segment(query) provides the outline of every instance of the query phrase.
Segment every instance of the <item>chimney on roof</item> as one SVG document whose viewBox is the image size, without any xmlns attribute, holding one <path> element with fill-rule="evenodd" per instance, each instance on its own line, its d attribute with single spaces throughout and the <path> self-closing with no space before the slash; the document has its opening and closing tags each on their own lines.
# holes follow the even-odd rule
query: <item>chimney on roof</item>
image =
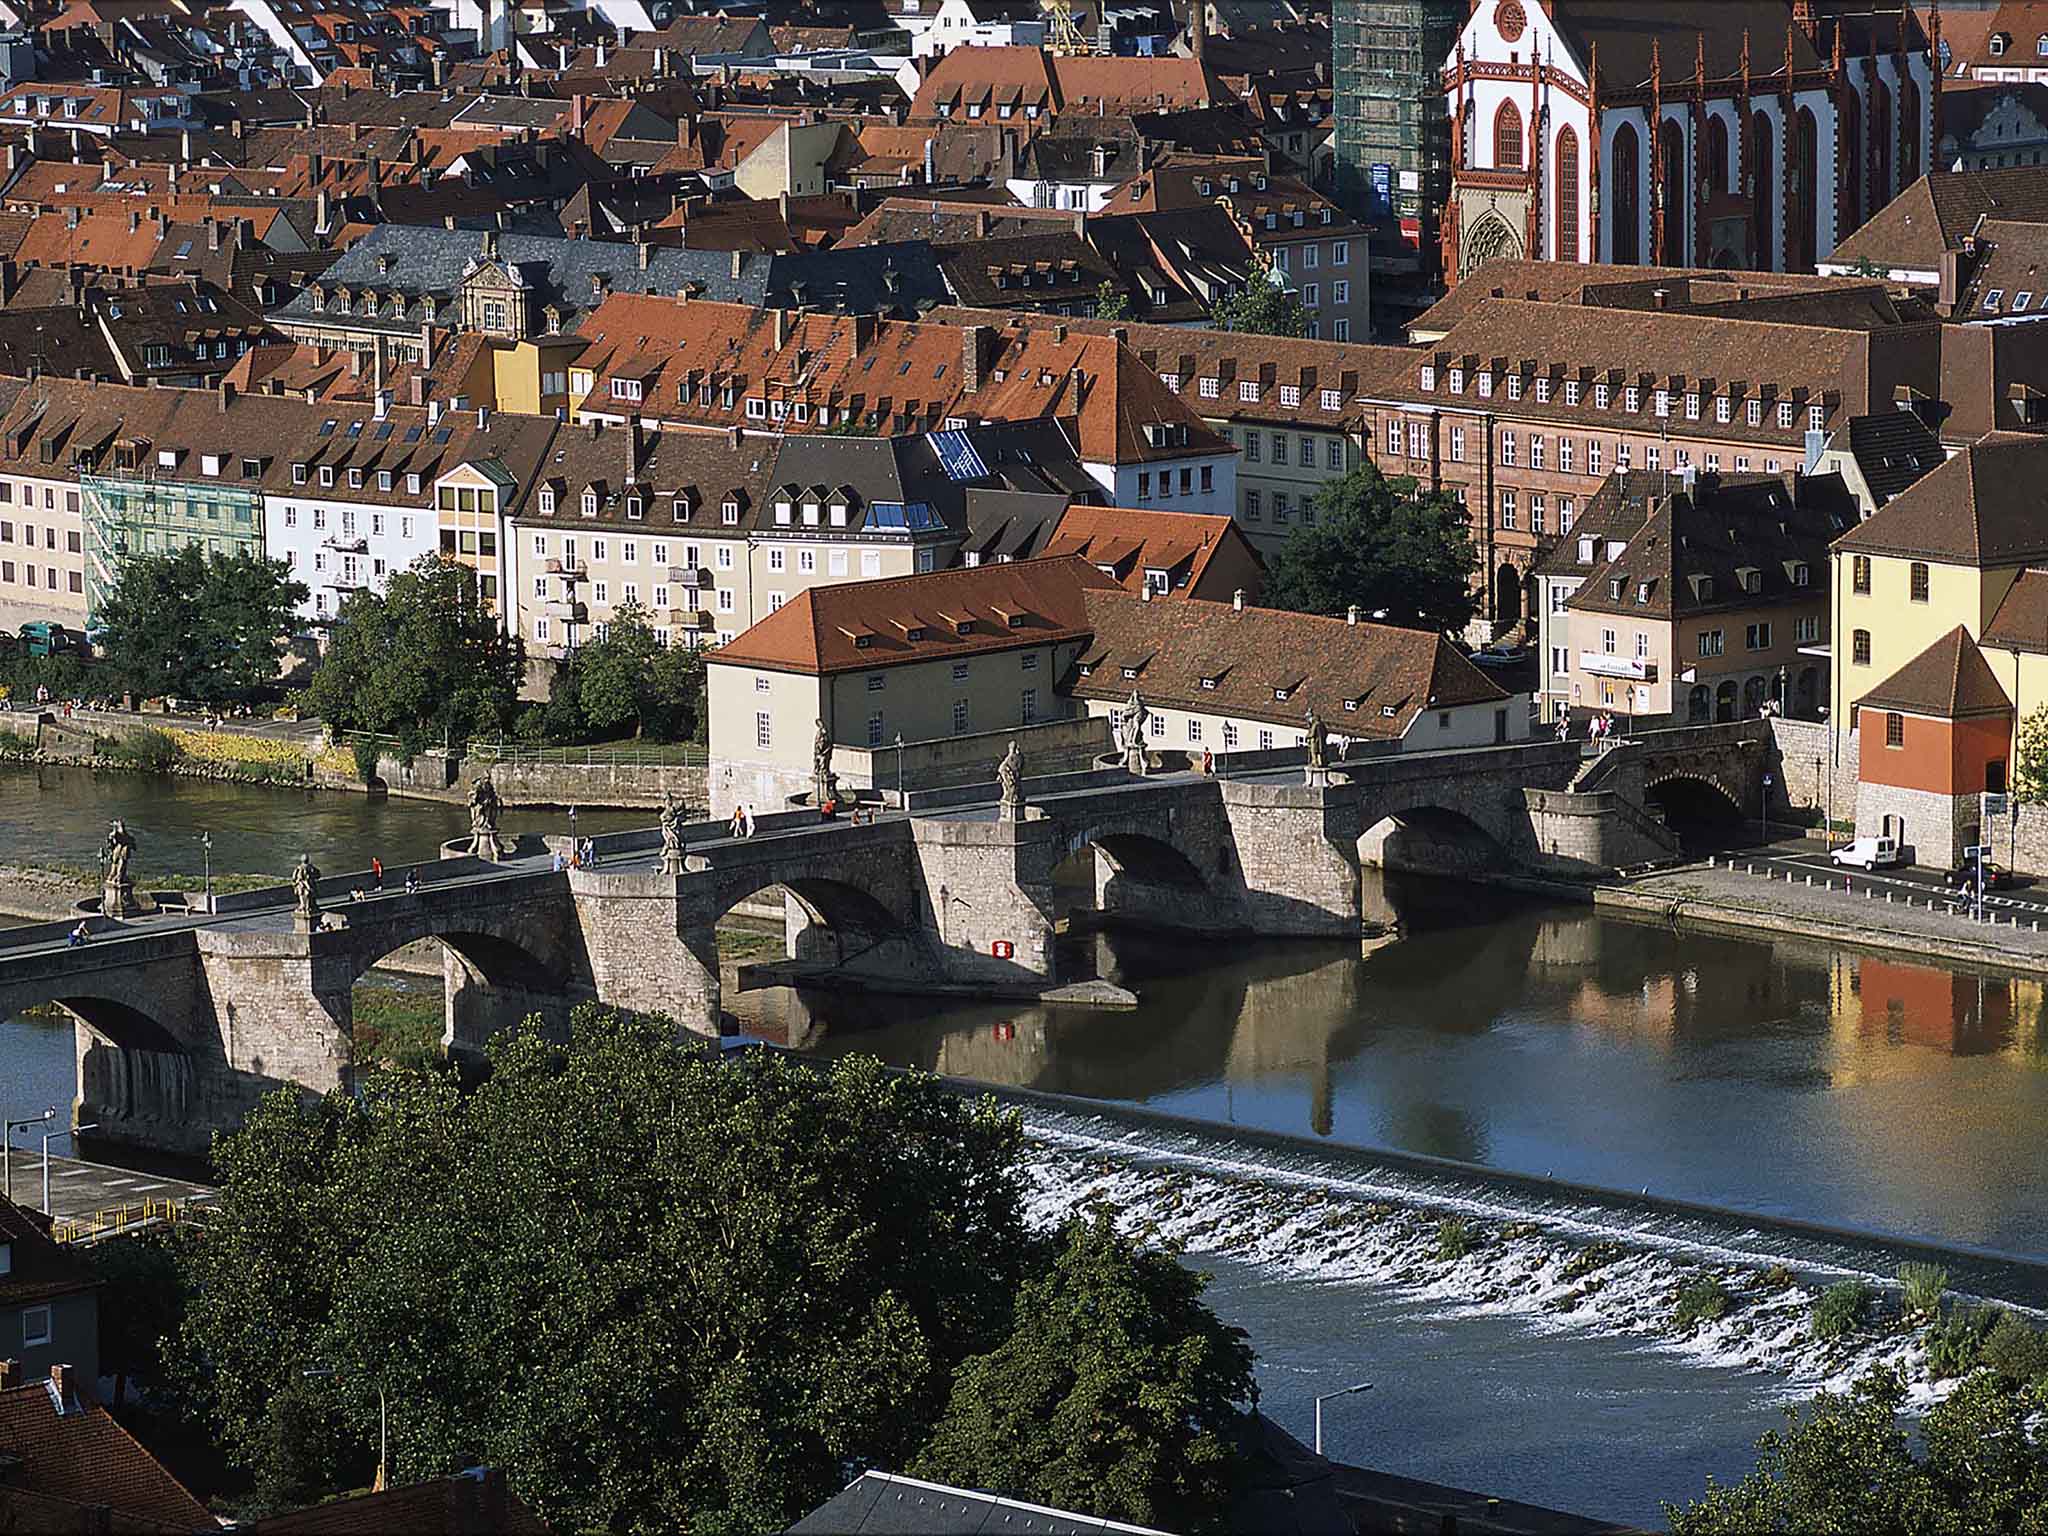
<svg viewBox="0 0 2048 1536">
<path fill-rule="evenodd" d="M 1669 290 L 1660 287 L 1652 291 L 1651 299 L 1653 308 L 1660 311 L 1668 309 L 1669 305 Z"/>
<path fill-rule="evenodd" d="M 0 258 L 0 306 L 4 306 L 13 296 L 18 285 L 18 269 L 13 257 Z"/>
<path fill-rule="evenodd" d="M 129 215 L 129 230 L 131 234 L 139 232 L 141 221 L 140 211 L 131 209 Z"/>
<path fill-rule="evenodd" d="M 363 353 L 359 350 L 350 348 L 350 366 L 349 371 L 352 379 L 360 378 L 362 370 Z"/>
<path fill-rule="evenodd" d="M 444 55 L 437 51 L 430 60 L 430 80 L 433 88 L 440 89 L 446 85 L 446 60 Z"/>
<path fill-rule="evenodd" d="M 220 222 L 209 216 L 206 220 L 208 235 L 208 248 L 210 252 L 217 252 L 220 248 Z"/>
<path fill-rule="evenodd" d="M 1360 607 L 1356 604 L 1350 604 L 1347 609 L 1346 621 L 1349 626 L 1356 626 L 1360 621 Z"/>
<path fill-rule="evenodd" d="M 308 167 L 309 181 L 316 186 L 323 180 L 325 167 L 323 155 L 317 153 L 313 153 L 308 155 Z"/>
<path fill-rule="evenodd" d="M 438 330 L 430 319 L 422 323 L 419 365 L 423 369 L 432 365 L 437 350 Z"/>
<path fill-rule="evenodd" d="M 425 376 L 415 371 L 409 378 L 408 403 L 415 408 L 425 404 Z"/>
<path fill-rule="evenodd" d="M 192 140 L 189 128 L 180 129 L 179 163 L 181 167 L 190 163 L 192 159 Z"/>
<path fill-rule="evenodd" d="M 220 382 L 218 389 L 218 408 L 221 415 L 227 414 L 236 394 L 235 386 L 224 377 Z"/>
<path fill-rule="evenodd" d="M 989 210 L 984 207 L 976 210 L 975 217 L 975 235 L 977 239 L 987 239 L 991 231 L 991 220 Z"/>
<path fill-rule="evenodd" d="M 441 402 L 437 399 L 429 399 L 427 404 L 428 420 L 429 427 L 438 426 L 442 413 Z"/>
<path fill-rule="evenodd" d="M 65 207 L 65 223 L 67 229 L 76 229 L 79 222 L 79 210 L 75 205 Z"/>
<path fill-rule="evenodd" d="M 636 242 L 636 253 L 639 270 L 644 273 L 649 270 L 651 258 L 651 246 L 645 239 L 641 239 Z"/>
<path fill-rule="evenodd" d="M 728 442 L 729 448 L 736 450 L 740 447 L 744 438 L 744 427 L 735 425 L 728 428 Z"/>
<path fill-rule="evenodd" d="M 744 265 L 744 252 L 737 250 L 730 252 L 730 274 L 732 279 L 736 281 L 742 276 Z"/>
<path fill-rule="evenodd" d="M 627 429 L 623 436 L 625 444 L 625 484 L 630 485 L 637 483 L 637 470 L 642 444 L 642 429 L 638 416 L 629 416 L 626 425 Z"/>
<path fill-rule="evenodd" d="M 326 235 L 332 232 L 331 223 L 331 206 L 329 192 L 323 188 L 316 193 L 316 234 Z"/>
<path fill-rule="evenodd" d="M 374 419 L 381 422 L 387 418 L 392 402 L 391 391 L 380 388 L 375 391 L 373 409 Z"/>
<path fill-rule="evenodd" d="M 774 347 L 779 352 L 784 348 L 788 339 L 787 324 L 787 312 L 779 307 L 773 309 Z"/>
<path fill-rule="evenodd" d="M 1245 602 L 1245 590 L 1241 587 L 1233 590 L 1232 604 L 1234 611 L 1240 613 L 1244 610 Z"/>
<path fill-rule="evenodd" d="M 1153 599 L 1153 590 L 1149 579 L 1140 589 L 1141 602 L 1150 603 Z"/>
<path fill-rule="evenodd" d="M 1087 235 L 1087 224 L 1088 216 L 1085 209 L 1078 209 L 1073 212 L 1073 232 L 1077 238 L 1085 239 Z"/>
<path fill-rule="evenodd" d="M 608 51 L 606 41 L 601 38 L 596 43 L 596 67 L 601 72 L 607 67 Z"/>
<path fill-rule="evenodd" d="M 20 1384 L 21 1370 L 20 1362 L 13 1358 L 0 1359 L 0 1390 L 8 1390 Z"/>
<path fill-rule="evenodd" d="M 66 1362 L 49 1366 L 48 1386 L 60 1417 L 80 1410 L 85 1403 L 91 1400 L 90 1388 L 84 1378 L 85 1374 Z"/>
<path fill-rule="evenodd" d="M 988 365 L 990 346 L 993 335 L 992 327 L 977 324 L 962 327 L 962 343 L 961 374 L 963 391 L 971 393 L 980 388 Z"/>
</svg>

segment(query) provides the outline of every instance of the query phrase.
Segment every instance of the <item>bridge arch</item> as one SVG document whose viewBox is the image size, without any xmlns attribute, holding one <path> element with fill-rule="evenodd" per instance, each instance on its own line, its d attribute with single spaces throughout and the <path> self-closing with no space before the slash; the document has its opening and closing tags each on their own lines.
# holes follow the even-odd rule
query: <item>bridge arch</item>
<svg viewBox="0 0 2048 1536">
<path fill-rule="evenodd" d="M 54 1007 L 71 1022 L 77 1043 L 74 1091 L 78 1122 L 102 1124 L 177 1123 L 193 1111 L 198 1066 L 189 1042 L 164 1019 L 132 998 L 118 995 L 115 990 L 59 984 L 45 998 L 10 998 L 6 1006 L 8 1016 Z"/>
<path fill-rule="evenodd" d="M 1651 778 L 1644 790 L 1646 803 L 1660 814 L 1668 827 L 1688 850 L 1722 845 L 1740 838 L 1747 820 L 1740 794 L 1711 774 L 1676 769 Z"/>
<path fill-rule="evenodd" d="M 1501 838 L 1466 813 L 1433 803 L 1421 802 L 1384 810 L 1359 836 L 1357 848 L 1361 866 L 1388 868 L 1423 874 L 1458 874 L 1504 868 L 1509 857 Z"/>
</svg>

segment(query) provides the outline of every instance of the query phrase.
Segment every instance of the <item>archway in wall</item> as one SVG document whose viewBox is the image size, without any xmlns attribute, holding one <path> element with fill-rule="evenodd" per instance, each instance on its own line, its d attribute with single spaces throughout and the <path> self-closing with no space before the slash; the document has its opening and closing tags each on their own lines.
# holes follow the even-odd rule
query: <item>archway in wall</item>
<svg viewBox="0 0 2048 1536">
<path fill-rule="evenodd" d="M 1514 565 L 1503 563 L 1495 573 L 1494 618 L 1499 626 L 1511 626 L 1519 622 L 1523 614 L 1521 574 Z"/>
<path fill-rule="evenodd" d="M 719 952 L 722 968 L 778 960 L 822 968 L 905 971 L 914 958 L 922 960 L 909 919 L 860 886 L 839 879 L 806 877 L 763 883 L 731 895 L 719 917 Z M 780 929 L 762 913 L 778 905 L 781 909 Z M 739 914 L 752 919 L 745 924 L 732 921 Z"/>
<path fill-rule="evenodd" d="M 1624 123 L 1617 128 L 1613 144 L 1613 197 L 1611 247 L 1613 261 L 1618 264 L 1640 264 L 1642 248 L 1641 227 L 1641 147 L 1639 137 L 1633 125 Z"/>
<path fill-rule="evenodd" d="M 1813 719 L 1819 703 L 1818 685 L 1819 679 L 1817 668 L 1809 666 L 1800 669 L 1795 680 L 1791 708 L 1794 718 Z"/>
<path fill-rule="evenodd" d="M 1494 258 L 1519 259 L 1524 255 L 1523 239 L 1503 217 L 1490 213 L 1477 222 L 1460 248 L 1460 265 L 1462 273 L 1469 275 L 1485 262 Z"/>
<path fill-rule="evenodd" d="M 1678 121 L 1667 119 L 1660 125 L 1661 161 L 1661 198 L 1663 243 L 1659 255 L 1663 265 L 1677 267 L 1690 266 L 1690 208 L 1687 192 L 1689 182 L 1684 132 Z"/>
<path fill-rule="evenodd" d="M 1678 838 L 1687 854 L 1736 845 L 1744 840 L 1746 825 L 1743 809 L 1722 785 L 1704 777 L 1680 774 L 1649 784 L 1645 796 L 1650 808 Z"/>
<path fill-rule="evenodd" d="M 1769 685 L 1762 676 L 1752 676 L 1744 681 L 1742 711 L 1745 718 L 1755 716 L 1761 712 L 1770 692 Z"/>
<path fill-rule="evenodd" d="M 1713 194 L 1725 193 L 1730 187 L 1730 136 L 1726 120 L 1718 114 L 1710 114 L 1707 121 L 1708 177 L 1708 193 Z"/>
<path fill-rule="evenodd" d="M 1713 706 L 1710 691 L 1705 685 L 1697 684 L 1691 686 L 1687 695 L 1686 718 L 1688 724 L 1700 724 L 1709 722 L 1712 718 Z"/>
<path fill-rule="evenodd" d="M 1168 919 L 1175 904 L 1208 892 L 1212 876 L 1231 872 L 1228 850 L 1218 854 L 1215 871 L 1204 871 L 1185 852 L 1160 838 L 1133 830 L 1088 830 L 1070 837 L 1067 854 L 1054 870 L 1056 915 L 1073 927 L 1117 919 L 1153 926 L 1173 926 Z"/>
<path fill-rule="evenodd" d="M 1779 211 L 1776 200 L 1777 174 L 1777 158 L 1772 120 L 1767 112 L 1757 111 L 1752 118 L 1751 162 L 1754 197 L 1755 265 L 1758 270 L 1772 270 L 1776 251 Z"/>
<path fill-rule="evenodd" d="M 1464 814 L 1441 806 L 1414 806 L 1384 816 L 1361 835 L 1356 846 L 1361 866 L 1418 874 L 1451 877 L 1504 868 L 1507 862 L 1505 851 L 1497 839 Z"/>
<path fill-rule="evenodd" d="M 1737 684 L 1732 679 L 1722 681 L 1716 688 L 1714 718 L 1717 723 L 1733 722 L 1738 716 L 1739 696 Z"/>
</svg>

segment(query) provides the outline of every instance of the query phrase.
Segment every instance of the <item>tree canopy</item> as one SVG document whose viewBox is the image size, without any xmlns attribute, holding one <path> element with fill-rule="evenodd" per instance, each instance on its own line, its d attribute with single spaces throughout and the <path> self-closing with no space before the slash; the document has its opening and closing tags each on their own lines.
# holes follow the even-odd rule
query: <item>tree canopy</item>
<svg viewBox="0 0 2048 1536">
<path fill-rule="evenodd" d="M 1237 1408 L 1250 1395 L 1252 1355 L 1241 1330 L 1222 1325 L 1199 1300 L 1206 1281 L 1165 1253 L 1137 1251 L 1102 1215 L 1068 1224 L 1050 1267 L 1027 1283 L 1017 1300 L 1015 1328 L 997 1349 L 968 1361 L 956 1377 L 947 1411 L 913 1470 L 917 1475 L 956 1485 L 999 1488 L 1038 1503 L 1141 1524 L 1188 1530 L 1215 1523 L 1228 1506 L 1238 1466 L 1230 1436 Z"/>
<path fill-rule="evenodd" d="M 355 592 L 340 608 L 328 649 L 307 691 L 307 706 L 335 727 L 397 735 L 409 750 L 504 729 L 513 717 L 524 668 L 524 648 L 518 636 L 502 633 L 498 617 L 481 602 L 476 573 L 467 565 L 430 553 L 390 578 L 384 590 Z"/>
<path fill-rule="evenodd" d="M 1125 1441 L 1079 1457 L 1061 1476 L 1085 1507 L 1201 1489 L 1220 1476 L 1207 1438 L 1212 1396 L 1240 1386 L 1243 1348 L 1200 1307 L 1193 1278 L 1070 1236 L 1060 1260 L 1024 1226 L 1016 1116 L 856 1056 L 822 1068 L 764 1054 L 730 1058 L 678 1041 L 673 1023 L 584 1007 L 566 1049 L 527 1033 L 494 1046 L 491 1075 L 468 1093 L 445 1070 L 374 1070 L 358 1096 L 271 1096 L 216 1151 L 224 1188 L 203 1235 L 184 1247 L 186 1306 L 168 1368 L 228 1452 L 273 1500 L 362 1482 L 375 1458 L 378 1388 L 389 1402 L 393 1478 L 404 1482 L 488 1461 L 558 1529 L 741 1531 L 778 1529 L 843 1486 L 849 1466 L 908 1467 L 942 1416 L 976 1402 L 954 1388 L 962 1364 L 1000 1352 L 1035 1358 L 1064 1338 L 1089 1348 L 1083 1386 L 1037 1392 Z M 1025 1296 L 1060 1306 L 1064 1319 L 1006 1345 Z M 1089 1333 L 1078 1311 L 1095 1302 L 1119 1306 L 1119 1330 Z M 1148 1390 L 1143 1405 L 1109 1399 L 1104 1383 L 1120 1372 Z M 1085 1488 L 1089 1467 L 1114 1481 Z"/>
<path fill-rule="evenodd" d="M 630 600 L 618 606 L 603 635 L 580 647 L 557 669 L 545 707 L 530 707 L 521 714 L 517 728 L 522 737 L 537 741 L 566 742 L 609 739 L 627 733 L 669 741 L 704 740 L 706 724 L 705 652 L 702 648 L 664 644 L 649 624 L 646 610 Z"/>
<path fill-rule="evenodd" d="M 1356 604 L 1364 615 L 1398 625 L 1455 631 L 1465 626 L 1478 609 L 1471 584 L 1478 564 L 1464 507 L 1447 493 L 1423 491 L 1412 477 L 1388 478 L 1369 462 L 1319 487 L 1309 510 L 1271 563 L 1264 599 L 1274 607 L 1335 616 Z"/>
<path fill-rule="evenodd" d="M 2020 800 L 2036 804 L 2048 802 L 2048 704 L 2034 709 L 2020 722 L 2014 756 L 2013 790 Z"/>
<path fill-rule="evenodd" d="M 1703 1499 L 1685 1508 L 1665 1506 L 1675 1536 L 1753 1536 L 1757 1533 L 1913 1531 L 1958 1536 L 2048 1532 L 2048 1448 L 2038 1420 L 2043 1404 L 2038 1389 L 2024 1389 L 1991 1370 L 1974 1374 L 1928 1414 L 1921 1429 L 1926 1455 L 1917 1457 L 1899 1413 L 1905 1397 L 1904 1382 L 1895 1371 L 1876 1370 L 1844 1394 L 1820 1393 L 1804 1410 L 1787 1409 L 1787 1428 L 1761 1436 L 1757 1470 L 1734 1487 L 1710 1485 Z"/>
<path fill-rule="evenodd" d="M 283 562 L 258 559 L 245 552 L 211 557 L 201 547 L 189 544 L 175 551 L 131 554 L 120 563 L 114 587 L 97 609 L 108 676 L 122 689 L 141 697 L 175 697 L 212 705 L 244 703 L 277 687 L 287 639 L 307 591 Z"/>
<path fill-rule="evenodd" d="M 1217 329 L 1302 338 L 1308 334 L 1308 316 L 1297 291 L 1274 281 L 1275 274 L 1264 254 L 1257 254 L 1245 288 L 1212 304 L 1211 317 Z"/>
</svg>

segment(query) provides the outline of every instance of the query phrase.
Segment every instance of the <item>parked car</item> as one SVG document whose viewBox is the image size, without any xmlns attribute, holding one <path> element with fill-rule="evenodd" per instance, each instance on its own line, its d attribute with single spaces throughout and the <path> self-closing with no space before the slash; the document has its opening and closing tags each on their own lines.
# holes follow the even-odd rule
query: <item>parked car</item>
<svg viewBox="0 0 2048 1536">
<path fill-rule="evenodd" d="M 1984 878 L 1983 885 L 1986 890 L 2007 889 L 2013 884 L 2010 870 L 1993 860 L 1984 860 L 1983 864 Z M 1973 890 L 1976 884 L 1976 860 L 1967 859 L 1952 873 L 1952 883 L 1957 889 L 1966 891 Z"/>
<path fill-rule="evenodd" d="M 28 655 L 34 657 L 55 655 L 78 651 L 90 651 L 82 633 L 51 621 L 32 621 L 22 625 L 19 632 L 20 642 Z"/>
<path fill-rule="evenodd" d="M 1470 659 L 1474 664 L 1483 668 L 1509 668 L 1517 666 L 1526 660 L 1528 653 L 1526 649 L 1516 648 L 1507 650 L 1483 649 L 1472 653 Z"/>
<path fill-rule="evenodd" d="M 1831 857 L 1835 864 L 1862 868 L 1866 870 L 1894 867 L 1903 862 L 1896 839 L 1889 837 L 1859 837 L 1846 846 L 1833 850 Z"/>
</svg>

